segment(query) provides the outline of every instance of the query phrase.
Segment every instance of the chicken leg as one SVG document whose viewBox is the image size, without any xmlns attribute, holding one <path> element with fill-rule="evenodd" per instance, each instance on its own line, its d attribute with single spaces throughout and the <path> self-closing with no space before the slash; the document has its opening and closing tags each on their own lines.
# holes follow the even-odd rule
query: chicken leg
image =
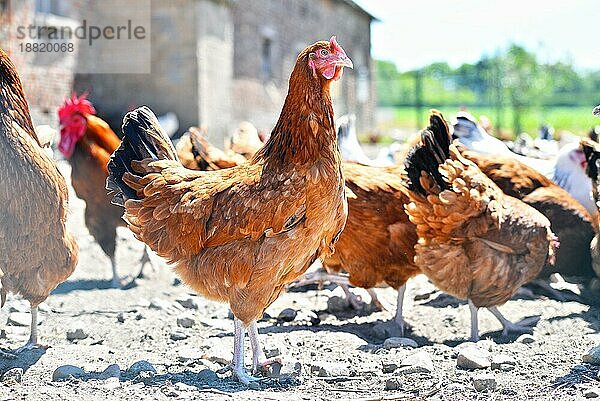
<svg viewBox="0 0 600 401">
<path fill-rule="evenodd" d="M 406 288 L 406 283 L 398 289 L 397 301 L 397 305 L 395 317 L 395 323 L 399 326 L 401 335 L 404 336 L 405 329 L 407 325 L 403 318 L 403 304 Z"/>
<path fill-rule="evenodd" d="M 470 341 L 475 342 L 479 341 L 478 320 L 478 310 L 479 308 L 475 306 L 471 300 L 469 298 L 468 302 L 471 318 L 471 328 Z"/>
<path fill-rule="evenodd" d="M 38 344 L 38 327 L 37 329 L 38 321 L 38 308 L 31 306 L 31 321 L 30 336 L 28 342 L 24 345 L 18 348 L 15 352 L 17 354 L 27 350 L 38 349 L 45 349 L 49 347 L 42 345 Z"/>
<path fill-rule="evenodd" d="M 333 284 L 335 284 L 341 287 L 348 303 L 353 309 L 358 310 L 362 309 L 363 303 L 360 297 L 350 291 L 348 278 L 340 275 L 330 274 L 323 270 L 317 270 L 319 271 L 305 275 L 303 279 L 295 283 L 293 287 L 300 287 L 311 284 L 316 283 L 322 284 L 327 281 Z"/>
<path fill-rule="evenodd" d="M 255 374 L 259 372 L 259 368 L 264 368 L 275 363 L 281 363 L 281 358 L 273 358 L 267 359 L 265 355 L 258 336 L 258 330 L 256 320 L 249 325 L 248 334 L 250 341 L 253 354 L 252 373 Z"/>
<path fill-rule="evenodd" d="M 140 270 L 138 274 L 135 279 L 142 279 L 145 277 L 144 272 L 144 268 L 146 264 L 150 264 L 151 267 L 153 272 L 156 271 L 154 264 L 149 256 L 148 246 L 146 245 L 145 244 L 143 254 L 140 260 Z"/>
<path fill-rule="evenodd" d="M 121 280 L 117 272 L 116 259 L 115 255 L 110 256 L 111 261 L 112 273 L 111 287 L 114 288 L 120 288 L 121 286 Z"/>
</svg>

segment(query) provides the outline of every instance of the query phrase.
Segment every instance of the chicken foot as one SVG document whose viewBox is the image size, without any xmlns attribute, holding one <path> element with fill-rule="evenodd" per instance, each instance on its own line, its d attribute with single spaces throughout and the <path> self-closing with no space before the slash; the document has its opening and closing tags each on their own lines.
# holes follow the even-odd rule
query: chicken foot
<svg viewBox="0 0 600 401">
<path fill-rule="evenodd" d="M 111 259 L 112 276 L 111 285 L 112 288 L 120 288 L 122 283 L 121 284 L 121 279 L 118 274 L 117 272 L 117 268 L 116 259 L 115 255 L 112 255 L 110 259 Z"/>
<path fill-rule="evenodd" d="M 394 320 L 399 327 L 401 335 L 404 336 L 405 330 L 406 328 L 411 327 L 404 321 L 403 314 L 403 304 L 406 288 L 406 283 L 398 289 L 397 302 L 396 312 Z"/>
<path fill-rule="evenodd" d="M 522 333 L 531 331 L 533 326 L 539 321 L 539 317 L 534 317 L 530 319 L 525 319 L 518 323 L 514 323 L 505 318 L 495 305 L 494 307 L 488 307 L 487 309 L 499 320 L 503 327 L 502 335 L 505 336 L 511 333 Z"/>
<path fill-rule="evenodd" d="M 326 272 L 322 270 L 320 270 L 307 275 L 301 280 L 294 284 L 294 287 L 300 287 L 315 283 L 321 285 L 326 281 L 341 287 L 348 303 L 354 310 L 362 310 L 363 304 L 361 297 L 355 294 L 350 291 L 348 278 L 340 275 L 332 274 Z"/>
<path fill-rule="evenodd" d="M 258 330 L 256 321 L 253 321 L 249 326 L 248 330 L 248 334 L 253 354 L 252 373 L 254 374 L 258 373 L 259 369 L 265 368 L 275 363 L 283 363 L 279 357 L 267 359 L 265 355 L 258 336 Z"/>
<path fill-rule="evenodd" d="M 135 278 L 136 279 L 141 279 L 145 278 L 144 272 L 144 268 L 147 263 L 151 266 L 153 272 L 156 271 L 154 264 L 150 258 L 148 249 L 149 249 L 147 245 L 144 246 L 144 251 L 142 256 L 140 259 L 140 270 L 138 274 Z"/>
<path fill-rule="evenodd" d="M 505 318 L 496 306 L 486 308 L 500 321 L 503 327 L 502 335 L 505 336 L 511 333 L 522 333 L 531 331 L 532 327 L 540 319 L 536 317 L 529 319 L 525 319 L 518 323 L 514 323 Z M 468 301 L 471 315 L 471 331 L 470 340 L 474 342 L 480 340 L 478 328 L 478 307 L 474 305 L 470 298 Z"/>
</svg>

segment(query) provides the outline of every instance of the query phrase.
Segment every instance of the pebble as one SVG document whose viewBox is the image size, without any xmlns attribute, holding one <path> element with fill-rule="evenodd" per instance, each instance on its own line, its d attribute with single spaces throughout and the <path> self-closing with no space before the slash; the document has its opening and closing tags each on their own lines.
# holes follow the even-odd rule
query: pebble
<svg viewBox="0 0 600 401">
<path fill-rule="evenodd" d="M 195 387 L 182 382 L 178 382 L 174 384 L 175 391 L 176 390 L 182 392 L 187 392 L 197 390 L 197 388 Z"/>
<path fill-rule="evenodd" d="M 530 334 L 521 334 L 516 340 L 516 342 L 526 344 L 530 344 L 536 342 L 536 340 L 534 336 Z"/>
<path fill-rule="evenodd" d="M 374 325 L 372 329 L 372 332 L 375 337 L 380 339 L 397 338 L 402 338 L 403 333 L 401 331 L 399 325 L 393 320 L 388 321 L 379 322 Z"/>
<path fill-rule="evenodd" d="M 384 341 L 383 346 L 386 349 L 398 348 L 407 347 L 414 348 L 418 347 L 418 344 L 413 340 L 409 338 L 399 337 L 390 337 Z"/>
<path fill-rule="evenodd" d="M 52 381 L 59 381 L 68 380 L 72 378 L 80 378 L 86 376 L 86 372 L 79 367 L 71 365 L 64 365 L 57 368 L 53 373 L 52 377 Z"/>
<path fill-rule="evenodd" d="M 7 322 L 9 325 L 16 326 L 29 327 L 31 323 L 31 315 L 30 313 L 18 312 L 13 312 L 9 314 Z"/>
<path fill-rule="evenodd" d="M 312 373 L 319 377 L 328 377 L 345 376 L 349 376 L 349 369 L 348 365 L 343 363 L 322 361 L 313 363 L 310 368 L 311 373 Z"/>
<path fill-rule="evenodd" d="M 402 388 L 402 384 L 397 377 L 393 377 L 386 380 L 385 387 L 386 390 L 399 390 Z"/>
<path fill-rule="evenodd" d="M 208 360 L 214 363 L 217 363 L 223 365 L 228 365 L 233 360 L 233 355 L 231 351 L 227 351 L 223 349 L 222 345 L 215 345 L 210 348 L 202 354 L 201 358 Z"/>
<path fill-rule="evenodd" d="M 586 398 L 596 398 L 600 397 L 600 388 L 596 387 L 592 387 L 583 391 L 583 396 Z"/>
<path fill-rule="evenodd" d="M 452 392 L 463 392 L 467 390 L 467 386 L 464 385 L 460 383 L 452 383 L 445 387 L 445 390 Z"/>
<path fill-rule="evenodd" d="M 123 312 L 120 312 L 117 316 L 117 321 L 120 323 L 124 323 L 125 321 L 125 317 Z"/>
<path fill-rule="evenodd" d="M 475 343 L 480 349 L 485 350 L 490 352 L 493 351 L 494 348 L 496 344 L 491 340 L 487 339 L 483 340 L 480 340 Z"/>
<path fill-rule="evenodd" d="M 127 369 L 127 373 L 133 376 L 137 376 L 142 372 L 148 371 L 153 373 L 156 374 L 157 372 L 154 366 L 149 362 L 145 360 L 140 360 L 135 362 Z"/>
<path fill-rule="evenodd" d="M 339 312 L 347 310 L 349 306 L 348 301 L 344 298 L 337 296 L 331 296 L 327 301 L 327 310 L 330 312 Z"/>
<path fill-rule="evenodd" d="M 433 372 L 434 368 L 433 362 L 431 357 L 427 351 L 422 350 L 408 356 L 403 359 L 401 363 L 401 368 L 395 373 L 399 374 L 420 373 L 429 373 Z"/>
<path fill-rule="evenodd" d="M 492 370 L 496 370 L 509 371 L 514 370 L 517 364 L 516 360 L 512 357 L 508 355 L 504 354 L 498 354 L 492 356 L 491 362 L 491 366 Z"/>
<path fill-rule="evenodd" d="M 480 348 L 475 345 L 465 347 L 459 351 L 457 358 L 457 367 L 465 369 L 485 369 L 491 366 L 490 356 L 489 352 Z"/>
<path fill-rule="evenodd" d="M 382 372 L 385 373 L 391 373 L 395 371 L 399 367 L 398 364 L 397 364 L 393 362 L 383 362 L 382 365 Z"/>
<path fill-rule="evenodd" d="M 176 303 L 177 302 L 182 306 L 187 309 L 190 309 L 195 310 L 199 309 L 199 305 L 197 301 L 197 297 L 189 296 L 185 297 L 184 297 L 176 299 Z"/>
<path fill-rule="evenodd" d="M 495 390 L 497 384 L 496 381 L 495 376 L 491 374 L 486 373 L 484 374 L 478 374 L 472 377 L 472 382 L 474 387 L 476 391 L 480 392 L 487 391 L 491 391 Z"/>
<path fill-rule="evenodd" d="M 24 370 L 21 368 L 16 367 L 6 371 L 2 376 L 2 380 L 1 378 L 2 383 L 9 385 L 13 385 L 16 384 L 21 383 L 23 374 L 24 374 Z"/>
<path fill-rule="evenodd" d="M 216 373 L 209 369 L 203 369 L 195 375 L 197 379 L 203 382 L 207 383 L 211 383 L 216 381 L 219 379 Z"/>
<path fill-rule="evenodd" d="M 98 379 L 101 380 L 105 380 L 109 378 L 119 378 L 120 380 L 121 375 L 121 371 L 119 365 L 117 364 L 110 364 L 104 371 L 99 374 Z"/>
<path fill-rule="evenodd" d="M 74 328 L 76 329 L 71 329 L 67 331 L 66 336 L 67 340 L 72 341 L 81 340 L 85 339 L 90 335 L 81 328 Z"/>
<path fill-rule="evenodd" d="M 297 315 L 297 311 L 293 309 L 289 308 L 287 308 L 282 310 L 279 314 L 277 318 L 278 321 L 285 322 L 289 322 L 293 321 L 296 317 Z"/>
<path fill-rule="evenodd" d="M 596 346 L 592 348 L 582 357 L 583 362 L 592 364 L 596 365 L 600 365 L 600 346 Z"/>
<path fill-rule="evenodd" d="M 174 331 L 170 333 L 170 339 L 174 341 L 186 340 L 190 336 L 182 331 Z"/>
<path fill-rule="evenodd" d="M 267 376 L 272 377 L 290 376 L 297 377 L 301 375 L 302 371 L 302 365 L 300 361 L 290 356 L 286 356 L 281 363 L 276 362 L 271 365 L 271 369 L 268 370 Z"/>
<path fill-rule="evenodd" d="M 186 314 L 182 314 L 177 317 L 177 325 L 184 328 L 190 328 L 194 326 L 195 324 L 195 320 L 193 316 L 193 315 L 185 313 Z"/>
<path fill-rule="evenodd" d="M 281 352 L 279 348 L 277 347 L 272 347 L 274 348 L 270 348 L 264 349 L 264 352 L 265 356 L 267 359 L 274 358 L 281 355 Z"/>
</svg>

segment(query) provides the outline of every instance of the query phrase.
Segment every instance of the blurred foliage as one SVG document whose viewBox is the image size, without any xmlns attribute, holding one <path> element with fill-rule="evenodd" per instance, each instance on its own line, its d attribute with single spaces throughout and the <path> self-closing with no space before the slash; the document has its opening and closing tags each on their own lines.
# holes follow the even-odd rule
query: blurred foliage
<svg viewBox="0 0 600 401">
<path fill-rule="evenodd" d="M 484 57 L 476 63 L 462 65 L 454 69 L 444 62 L 434 63 L 418 70 L 400 72 L 392 62 L 376 60 L 376 76 L 377 90 L 380 106 L 405 108 L 410 106 L 419 110 L 421 106 L 441 108 L 486 108 L 497 126 L 510 127 L 513 132 L 521 132 L 524 128 L 523 118 L 538 115 L 543 118 L 545 109 L 556 107 L 584 107 L 590 109 L 600 102 L 600 71 L 588 72 L 578 72 L 569 64 L 563 62 L 547 63 L 540 63 L 535 54 L 518 45 L 514 45 L 492 57 Z"/>
</svg>

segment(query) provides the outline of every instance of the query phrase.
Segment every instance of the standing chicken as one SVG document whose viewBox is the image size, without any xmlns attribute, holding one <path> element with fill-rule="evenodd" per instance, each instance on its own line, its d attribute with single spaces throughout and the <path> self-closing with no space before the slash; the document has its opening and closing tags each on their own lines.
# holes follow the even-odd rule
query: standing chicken
<svg viewBox="0 0 600 401">
<path fill-rule="evenodd" d="M 206 128 L 190 127 L 186 133 L 181 138 L 177 144 L 176 149 L 177 154 L 182 165 L 189 169 L 204 171 L 217 170 L 232 167 L 247 161 L 246 157 L 231 150 L 224 151 L 212 145 L 206 138 Z"/>
<path fill-rule="evenodd" d="M 488 176 L 505 194 L 521 200 L 536 209 L 549 219 L 553 233 L 559 238 L 560 246 L 556 252 L 556 259 L 553 265 L 546 265 L 540 276 L 545 278 L 552 273 L 559 273 L 566 276 L 595 277 L 592 267 L 592 258 L 590 253 L 589 244 L 595 234 L 596 229 L 593 218 L 581 204 L 566 191 L 537 171 L 516 159 L 503 156 L 490 156 L 471 151 L 465 151 L 461 150 L 461 154 L 466 158 L 476 164 L 482 172 Z M 548 291 L 555 292 L 541 280 L 539 284 L 545 286 Z"/>
<path fill-rule="evenodd" d="M 1 304 L 4 305 L 8 292 L 19 293 L 31 303 L 31 331 L 29 342 L 19 350 L 37 347 L 37 308 L 57 285 L 66 280 L 74 271 L 78 257 L 78 248 L 74 239 L 66 229 L 68 192 L 66 184 L 55 163 L 43 150 L 34 131 L 23 89 L 15 67 L 5 52 L 0 48 L 0 260 Z"/>
<path fill-rule="evenodd" d="M 271 361 L 266 361 L 258 339 L 257 322 L 267 307 L 279 296 L 285 285 L 297 278 L 317 259 L 330 255 L 346 221 L 347 209 L 339 151 L 336 141 L 330 87 L 332 81 L 340 78 L 344 67 L 352 67 L 352 63 L 333 36 L 330 41 L 317 42 L 303 50 L 298 57 L 289 82 L 289 90 L 278 121 L 267 143 L 249 162 L 228 169 L 202 172 L 185 169 L 178 160 L 173 146 L 161 130 L 153 113 L 146 106 L 127 114 L 123 125 L 124 141 L 110 160 L 107 188 L 116 193 L 113 202 L 125 207 L 125 218 L 134 234 L 160 255 L 176 265 L 175 269 L 187 284 L 210 299 L 228 302 L 234 315 L 234 355 L 232 366 L 234 373 L 240 381 L 247 384 L 255 379 L 244 371 L 244 333 L 248 330 L 253 353 L 253 370 Z"/>
<path fill-rule="evenodd" d="M 554 251 L 554 239 L 548 219 L 531 207 L 520 201 L 503 193 L 476 165 L 464 158 L 450 141 L 448 127 L 440 112 L 433 111 L 430 117 L 430 126 L 421 133 L 421 143 L 412 148 L 405 162 L 410 202 L 405 208 L 410 219 L 417 227 L 418 242 L 415 247 L 415 262 L 437 287 L 457 297 L 468 299 L 471 312 L 471 340 L 479 339 L 477 313 L 479 307 L 487 307 L 501 322 L 505 331 L 520 330 L 518 326 L 505 319 L 496 306 L 505 303 L 521 285 L 536 277 L 542 269 L 547 260 L 552 259 Z"/>
<path fill-rule="evenodd" d="M 79 97 L 74 94 L 58 110 L 60 125 L 60 141 L 58 147 L 61 152 L 69 161 L 72 168 L 71 177 L 72 185 L 78 197 L 86 202 L 85 217 L 86 226 L 106 255 L 110 258 L 112 270 L 112 278 L 111 285 L 117 289 L 121 284 L 117 271 L 115 256 L 117 227 L 125 225 L 122 219 L 122 209 L 110 203 L 111 197 L 107 195 L 104 188 L 108 172 L 107 166 L 111 152 L 115 152 L 121 141 L 107 123 L 95 115 L 96 111 L 92 105 L 86 98 L 85 94 Z M 141 260 L 142 268 L 146 262 L 150 262 L 146 248 Z"/>
</svg>

